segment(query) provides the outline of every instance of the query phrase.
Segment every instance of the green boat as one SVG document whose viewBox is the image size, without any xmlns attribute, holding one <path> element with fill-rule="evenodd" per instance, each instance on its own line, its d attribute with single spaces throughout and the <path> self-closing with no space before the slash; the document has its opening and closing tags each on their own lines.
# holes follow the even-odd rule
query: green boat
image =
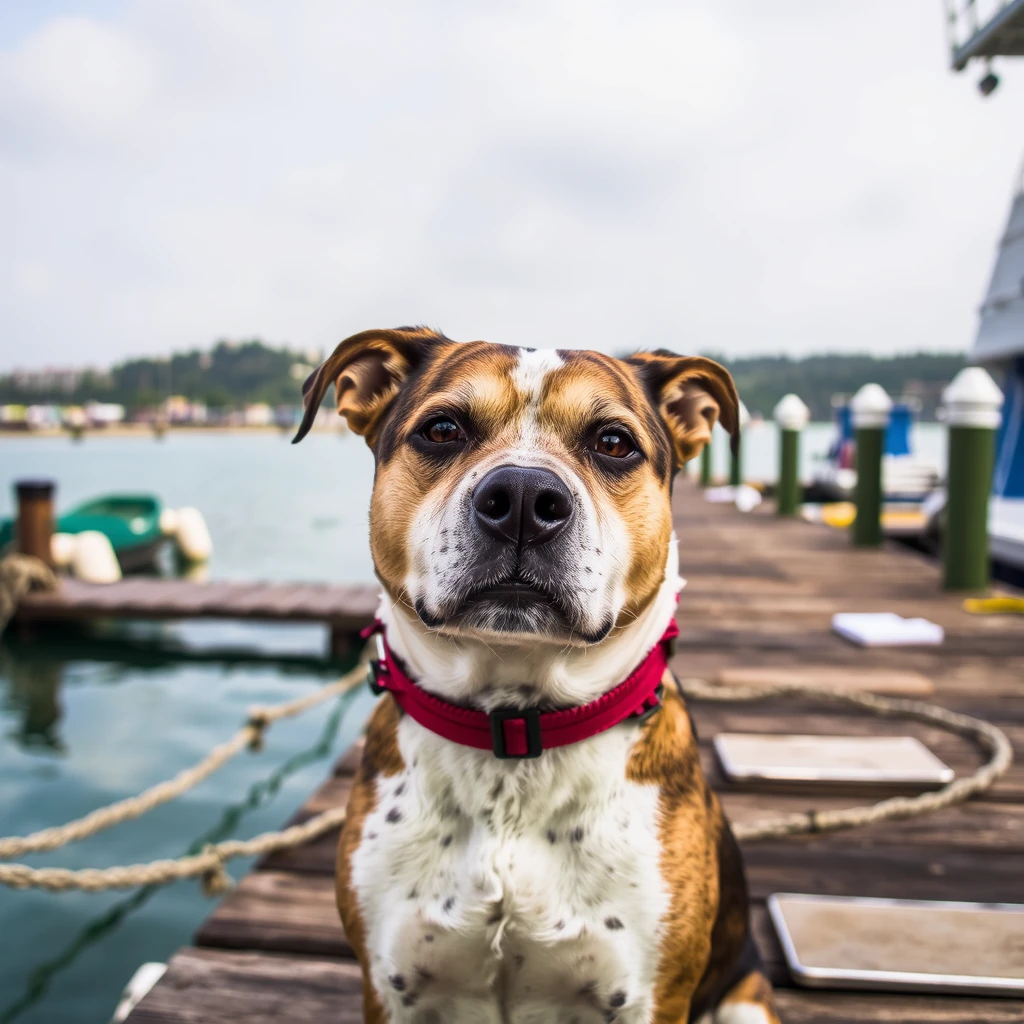
<svg viewBox="0 0 1024 1024">
<path fill-rule="evenodd" d="M 154 496 L 141 494 L 135 495 L 114 494 L 99 497 L 76 506 L 58 518 L 54 526 L 55 532 L 76 534 L 89 530 L 99 531 L 109 539 L 124 573 L 148 568 L 154 564 L 160 546 L 165 539 L 160 526 L 161 504 Z M 14 539 L 14 521 L 9 519 L 0 522 L 0 548 Z"/>
</svg>

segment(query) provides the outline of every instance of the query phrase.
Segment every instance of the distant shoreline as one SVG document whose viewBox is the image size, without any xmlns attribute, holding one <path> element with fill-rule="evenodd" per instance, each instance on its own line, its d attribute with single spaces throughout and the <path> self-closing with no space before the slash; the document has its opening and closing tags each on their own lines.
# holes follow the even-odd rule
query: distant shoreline
<svg viewBox="0 0 1024 1024">
<path fill-rule="evenodd" d="M 158 436 L 149 424 L 124 424 L 115 426 L 84 428 L 80 439 L 125 438 L 149 438 L 158 439 L 173 434 L 181 436 L 246 434 L 253 435 L 276 434 L 291 437 L 298 425 L 284 428 L 275 425 L 259 426 L 219 426 L 215 425 L 179 426 L 169 426 Z M 28 440 L 63 437 L 73 441 L 76 437 L 70 430 L 63 428 L 47 428 L 35 430 L 0 430 L 0 440 Z M 349 432 L 343 428 L 325 427 L 315 427 L 310 433 L 347 436 Z"/>
</svg>

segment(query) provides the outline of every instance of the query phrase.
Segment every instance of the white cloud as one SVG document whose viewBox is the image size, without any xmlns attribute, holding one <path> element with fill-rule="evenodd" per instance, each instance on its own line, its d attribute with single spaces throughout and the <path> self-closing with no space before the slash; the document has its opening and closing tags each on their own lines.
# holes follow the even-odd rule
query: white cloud
<svg viewBox="0 0 1024 1024">
<path fill-rule="evenodd" d="M 47 20 L 0 55 L 0 364 L 108 361 L 129 354 L 207 344 L 216 337 L 249 335 L 320 348 L 366 326 L 427 321 L 458 337 L 619 349 L 652 343 L 737 352 L 966 347 L 1006 210 L 1018 156 L 1019 73 L 1003 61 L 1003 87 L 986 102 L 974 90 L 975 70 L 958 77 L 947 71 L 941 7 L 932 0 L 829 5 L 745 1 L 617 4 L 554 0 L 479 6 L 463 2 L 362 4 L 309 0 L 286 5 L 251 0 L 136 0 L 115 18 L 80 15 Z"/>
<path fill-rule="evenodd" d="M 151 96 L 155 71 L 153 59 L 138 42 L 121 30 L 81 17 L 56 17 L 26 39 L 16 51 L 0 55 L 0 124 L 22 142 L 35 136 L 40 141 L 70 141 L 87 146 L 112 142 L 119 133 L 135 131 Z"/>
</svg>

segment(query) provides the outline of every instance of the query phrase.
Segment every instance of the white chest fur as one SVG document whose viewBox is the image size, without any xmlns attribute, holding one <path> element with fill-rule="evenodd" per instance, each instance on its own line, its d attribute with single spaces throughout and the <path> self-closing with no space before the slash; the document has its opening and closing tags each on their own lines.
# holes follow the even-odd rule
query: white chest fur
<svg viewBox="0 0 1024 1024">
<path fill-rule="evenodd" d="M 352 859 L 351 883 L 362 910 L 373 982 L 394 1024 L 639 1024 L 650 1019 L 661 921 L 669 902 L 659 869 L 657 789 L 627 782 L 626 763 L 639 726 L 623 725 L 574 746 L 547 751 L 537 760 L 507 761 L 442 740 L 406 717 L 399 726 L 399 744 L 407 770 L 402 775 L 378 779 L 376 809 L 365 819 L 361 841 Z"/>
</svg>

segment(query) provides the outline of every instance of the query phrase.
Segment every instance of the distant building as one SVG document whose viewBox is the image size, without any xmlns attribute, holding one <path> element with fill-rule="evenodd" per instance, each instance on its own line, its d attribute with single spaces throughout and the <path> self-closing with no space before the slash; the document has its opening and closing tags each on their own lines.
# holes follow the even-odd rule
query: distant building
<svg viewBox="0 0 1024 1024">
<path fill-rule="evenodd" d="M 301 407 L 284 404 L 276 407 L 274 417 L 276 425 L 282 428 L 290 428 L 296 426 L 301 419 Z"/>
<path fill-rule="evenodd" d="M 89 402 L 84 407 L 84 412 L 89 425 L 96 427 L 104 427 L 120 423 L 125 420 L 126 411 L 123 405 L 114 403 Z"/>
<path fill-rule="evenodd" d="M 274 414 L 272 408 L 266 403 L 253 403 L 245 405 L 243 420 L 245 426 L 268 426 L 272 424 L 274 420 Z"/>
<path fill-rule="evenodd" d="M 208 417 L 208 412 L 206 404 L 200 401 L 191 401 L 184 395 L 169 396 L 161 405 L 161 414 L 167 422 L 178 425 L 195 424 L 206 424 Z"/>
<path fill-rule="evenodd" d="M 85 411 L 81 406 L 63 406 L 59 411 L 60 419 L 64 425 L 73 428 L 78 428 L 85 427 L 87 423 Z M 47 408 L 45 407 L 30 407 L 29 412 L 33 408 Z"/>
<path fill-rule="evenodd" d="M 6 404 L 0 406 L 0 428 L 5 429 L 23 429 L 27 427 L 26 416 L 26 406 L 19 404 Z"/>
</svg>

